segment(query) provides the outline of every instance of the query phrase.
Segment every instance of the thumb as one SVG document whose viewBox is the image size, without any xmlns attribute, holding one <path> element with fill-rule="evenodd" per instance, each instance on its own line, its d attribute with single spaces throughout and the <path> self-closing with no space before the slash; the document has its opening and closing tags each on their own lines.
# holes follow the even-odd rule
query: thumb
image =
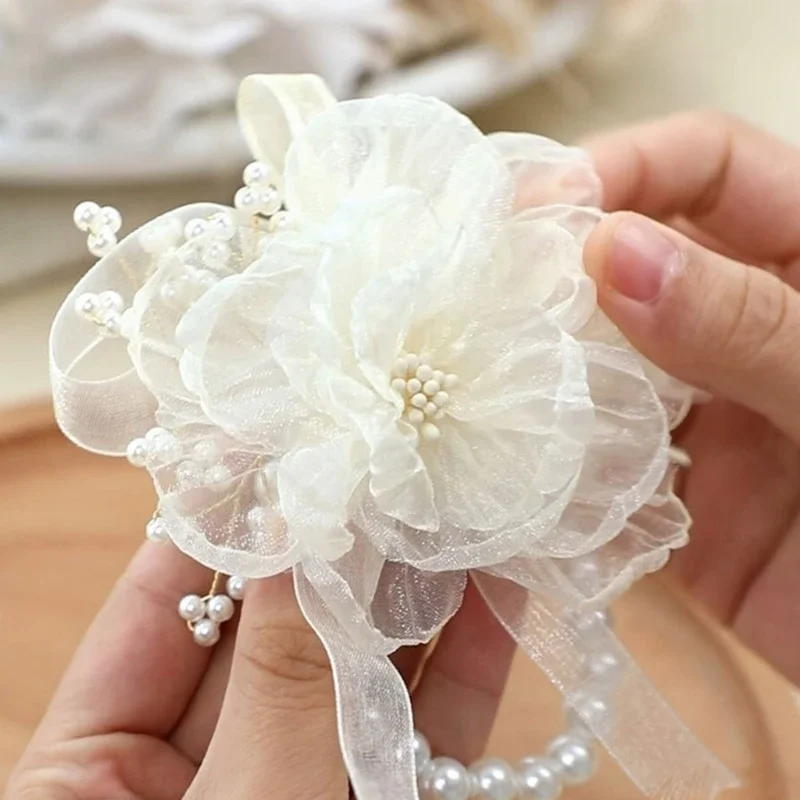
<svg viewBox="0 0 800 800">
<path fill-rule="evenodd" d="M 587 271 L 597 282 L 600 307 L 639 351 L 664 370 L 694 386 L 742 404 L 762 414 L 799 442 L 800 418 L 796 410 L 800 395 L 800 295 L 772 273 L 731 260 L 708 250 L 671 229 L 629 212 L 609 215 L 596 227 L 586 244 L 584 255 Z"/>
</svg>

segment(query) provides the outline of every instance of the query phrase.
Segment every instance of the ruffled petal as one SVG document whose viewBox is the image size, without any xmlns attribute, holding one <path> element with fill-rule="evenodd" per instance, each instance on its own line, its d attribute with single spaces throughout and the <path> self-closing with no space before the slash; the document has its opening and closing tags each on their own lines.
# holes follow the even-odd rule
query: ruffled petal
<svg viewBox="0 0 800 800">
<path fill-rule="evenodd" d="M 561 204 L 602 208 L 602 183 L 595 171 L 588 153 L 580 148 L 568 147 L 547 138 L 528 133 L 512 133 L 505 132 L 491 134 L 487 138 L 510 170 L 516 187 L 515 210 L 519 211 L 528 207 Z"/>
<path fill-rule="evenodd" d="M 277 485 L 281 511 L 285 518 L 289 537 L 298 542 L 303 554 L 318 556 L 331 562 L 340 558 L 353 546 L 353 535 L 347 528 L 349 502 L 352 494 L 367 472 L 367 450 L 360 438 L 351 434 L 343 434 L 315 446 L 299 447 L 286 454 L 277 465 Z"/>
<path fill-rule="evenodd" d="M 227 276 L 242 272 L 257 256 L 258 234 L 249 226 L 239 225 L 240 219 L 231 209 L 203 203 L 178 209 L 145 226 L 137 235 L 135 248 L 126 258 L 127 269 L 137 269 L 136 262 L 147 264 L 146 279 L 133 300 L 133 322 L 130 326 L 129 354 L 138 374 L 158 400 L 160 424 L 173 430 L 183 425 L 206 423 L 207 419 L 194 392 L 185 384 L 179 367 L 183 348 L 176 339 L 176 330 L 183 317 L 203 296 L 210 286 Z M 187 241 L 183 234 L 184 226 L 192 219 L 209 220 L 223 214 L 235 231 L 230 239 L 220 240 L 209 234 Z M 209 261 L 209 251 L 212 247 L 217 249 L 218 259 Z M 161 245 L 154 256 L 151 252 L 160 240 Z"/>
<path fill-rule="evenodd" d="M 284 571 L 295 563 L 301 548 L 290 538 L 277 497 L 274 466 L 263 452 L 242 447 L 213 428 L 184 429 L 181 443 L 182 453 L 169 463 L 151 470 L 159 496 L 159 513 L 167 524 L 171 539 L 187 555 L 211 569 L 252 578 L 268 577 Z"/>
<path fill-rule="evenodd" d="M 183 316 L 178 331 L 181 382 L 198 398 L 207 417 L 239 441 L 257 443 L 270 452 L 281 453 L 302 442 L 316 441 L 332 428 L 332 423 L 307 405 L 293 388 L 283 369 L 273 358 L 269 328 L 272 313 L 289 288 L 323 258 L 320 246 L 298 242 L 290 235 L 281 235 L 269 243 L 263 256 L 243 273 L 219 282 Z"/>
<path fill-rule="evenodd" d="M 629 517 L 647 503 L 662 482 L 668 463 L 669 433 L 665 411 L 652 385 L 645 375 L 638 358 L 629 351 L 594 342 L 583 342 L 588 368 L 588 381 L 595 410 L 595 427 L 571 501 L 558 525 L 546 539 L 535 545 L 536 551 L 561 558 L 579 556 L 595 550 L 618 535 L 624 528 Z"/>
<path fill-rule="evenodd" d="M 438 100 L 408 95 L 345 102 L 316 117 L 301 135 L 294 140 L 287 155 L 285 173 L 287 202 L 304 225 L 321 226 L 344 204 L 351 201 L 360 202 L 393 186 L 415 189 L 422 193 L 433 207 L 444 230 L 464 229 L 469 237 L 468 251 L 476 263 L 487 255 L 509 210 L 513 191 L 508 171 L 480 131 L 464 116 Z"/>
</svg>

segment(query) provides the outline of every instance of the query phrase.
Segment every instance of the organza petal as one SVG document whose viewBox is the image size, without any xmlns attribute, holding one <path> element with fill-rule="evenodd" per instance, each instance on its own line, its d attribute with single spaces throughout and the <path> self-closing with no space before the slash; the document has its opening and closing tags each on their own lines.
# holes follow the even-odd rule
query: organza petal
<svg viewBox="0 0 800 800">
<path fill-rule="evenodd" d="M 290 539 L 298 542 L 303 554 L 317 556 L 332 561 L 342 557 L 353 545 L 353 535 L 347 528 L 349 499 L 367 472 L 368 464 L 368 452 L 362 441 L 356 435 L 344 433 L 320 444 L 296 448 L 285 455 L 277 465 L 277 484 L 280 507 L 285 519 Z"/>
<path fill-rule="evenodd" d="M 136 236 L 136 249 L 126 255 L 127 269 L 137 269 L 137 263 L 147 263 L 146 279 L 133 300 L 133 322 L 130 326 L 129 352 L 138 374 L 159 402 L 159 423 L 171 429 L 187 424 L 204 423 L 206 418 L 193 391 L 185 385 L 180 369 L 183 348 L 176 340 L 176 331 L 182 318 L 203 296 L 211 285 L 224 278 L 242 272 L 257 256 L 258 236 L 251 226 L 238 224 L 243 220 L 231 209 L 209 204 L 202 204 L 180 208 L 158 219 L 141 229 Z M 217 215 L 225 215 L 235 227 L 233 238 L 224 242 L 215 239 L 211 233 L 187 241 L 183 233 L 184 227 L 192 219 L 210 220 Z M 211 270 L 207 263 L 209 248 L 218 246 L 222 254 Z M 173 243 L 152 256 L 153 240 Z"/>
<path fill-rule="evenodd" d="M 252 578 L 264 578 L 280 573 L 293 565 L 299 556 L 299 547 L 290 539 L 277 498 L 273 465 L 264 453 L 244 448 L 214 428 L 183 429 L 182 454 L 170 463 L 151 469 L 159 496 L 159 513 L 167 524 L 171 540 L 187 555 L 211 569 Z"/>
<path fill-rule="evenodd" d="M 595 409 L 595 425 L 592 439 L 588 444 L 580 476 L 571 501 L 558 525 L 544 542 L 537 544 L 538 551 L 560 558 L 579 556 L 595 550 L 619 534 L 632 514 L 646 504 L 663 480 L 668 461 L 669 432 L 664 408 L 642 369 L 639 359 L 629 351 L 594 342 L 583 342 L 588 368 L 588 380 Z"/>
<path fill-rule="evenodd" d="M 515 133 L 503 132 L 490 134 L 487 138 L 506 164 L 513 177 L 516 189 L 514 208 L 517 211 L 534 206 L 547 206 L 557 204 L 602 207 L 602 184 L 594 169 L 589 154 L 583 149 L 565 146 L 547 138 L 528 133 Z"/>
<path fill-rule="evenodd" d="M 392 185 L 419 190 L 432 205 L 445 232 L 462 227 L 468 234 L 471 243 L 468 250 L 476 262 L 484 258 L 491 247 L 510 206 L 513 189 L 508 171 L 473 123 L 450 107 L 435 99 L 405 95 L 344 102 L 316 117 L 301 135 L 294 139 L 287 155 L 285 175 L 288 205 L 297 211 L 304 224 L 322 226 L 344 202 L 365 200 Z"/>
<path fill-rule="evenodd" d="M 573 558 L 553 559 L 528 555 L 515 557 L 487 569 L 491 574 L 510 580 L 539 594 L 545 594 L 554 601 L 605 608 L 645 574 L 656 571 L 665 566 L 673 550 L 683 547 L 688 543 L 688 531 L 691 521 L 684 505 L 674 493 L 675 466 L 671 466 L 667 471 L 662 482 L 647 504 L 632 514 L 623 530 L 610 541 L 591 553 Z"/>
<path fill-rule="evenodd" d="M 184 315 L 177 332 L 182 354 L 180 365 L 182 382 L 199 398 L 206 415 L 230 435 L 243 442 L 256 442 L 271 452 L 281 453 L 302 442 L 315 441 L 332 428 L 331 422 L 304 402 L 272 355 L 269 326 L 272 313 L 289 288 L 323 258 L 323 248 L 296 241 L 291 235 L 281 235 L 269 242 L 262 257 L 243 272 L 218 283 Z"/>
</svg>

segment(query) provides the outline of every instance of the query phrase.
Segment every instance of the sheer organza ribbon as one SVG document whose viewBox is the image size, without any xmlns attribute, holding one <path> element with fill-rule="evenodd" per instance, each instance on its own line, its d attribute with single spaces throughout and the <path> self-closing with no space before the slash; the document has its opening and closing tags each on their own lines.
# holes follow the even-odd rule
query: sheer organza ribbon
<svg viewBox="0 0 800 800">
<path fill-rule="evenodd" d="M 388 657 L 400 647 L 432 640 L 459 608 L 468 574 L 461 572 L 426 573 L 384 559 L 366 545 L 346 558 L 346 566 L 306 557 L 293 566 L 298 603 L 329 654 L 334 677 L 342 750 L 358 800 L 415 800 L 418 796 L 412 748 L 413 722 L 409 692 Z M 608 701 L 609 712 L 599 715 L 579 701 L 591 690 L 583 663 L 589 636 L 576 622 L 587 608 L 585 592 L 556 558 L 530 558 L 470 574 L 492 611 L 520 647 L 537 663 L 645 795 L 662 800 L 709 800 L 722 790 L 736 784 L 734 776 L 675 716 L 609 628 L 590 633 L 621 663 L 620 678 Z M 66 434 L 95 452 L 122 456 L 129 442 L 157 424 L 157 401 L 135 372 L 124 340 L 103 338 L 90 326 L 75 326 L 73 303 L 82 293 L 115 290 L 129 307 L 147 277 L 121 259 L 102 259 L 75 288 L 55 320 L 50 344 L 51 368 L 57 418 Z M 254 153 L 280 171 L 287 147 L 308 121 L 334 103 L 323 83 L 310 76 L 247 79 L 239 103 L 249 109 L 242 117 L 259 123 L 245 126 L 245 135 Z M 181 220 L 215 213 L 220 207 L 206 204 L 191 207 L 181 212 Z M 355 574 L 365 563 L 360 596 L 353 595 L 358 581 L 343 579 L 342 570 Z M 631 570 L 640 574 L 661 564 L 649 564 Z M 198 559 L 217 569 L 221 566 L 210 557 Z M 411 625 L 401 619 L 402 613 L 414 619 Z M 664 479 L 671 491 L 671 472 Z"/>
</svg>

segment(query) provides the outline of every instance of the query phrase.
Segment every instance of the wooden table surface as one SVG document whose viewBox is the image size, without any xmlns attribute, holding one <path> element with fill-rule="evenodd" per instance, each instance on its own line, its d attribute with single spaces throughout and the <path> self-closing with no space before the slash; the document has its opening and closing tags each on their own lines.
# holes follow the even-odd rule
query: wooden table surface
<svg viewBox="0 0 800 800">
<path fill-rule="evenodd" d="M 141 540 L 144 524 L 152 512 L 153 494 L 147 477 L 121 461 L 89 455 L 72 446 L 56 431 L 48 408 L 34 407 L 0 415 L 0 641 L 0 787 L 36 725 L 59 676 L 93 614 Z M 789 800 L 800 797 L 800 710 L 783 681 L 702 621 L 659 580 L 644 582 L 616 609 L 621 635 L 670 701 L 691 726 L 742 777 L 746 788 L 729 794 L 730 800 Z M 561 726 L 559 699 L 533 665 L 518 658 L 491 745 L 491 752 L 510 758 L 532 752 Z M 564 795 L 569 800 L 633 800 L 641 796 L 607 758 L 598 779 L 587 787 Z"/>
</svg>

